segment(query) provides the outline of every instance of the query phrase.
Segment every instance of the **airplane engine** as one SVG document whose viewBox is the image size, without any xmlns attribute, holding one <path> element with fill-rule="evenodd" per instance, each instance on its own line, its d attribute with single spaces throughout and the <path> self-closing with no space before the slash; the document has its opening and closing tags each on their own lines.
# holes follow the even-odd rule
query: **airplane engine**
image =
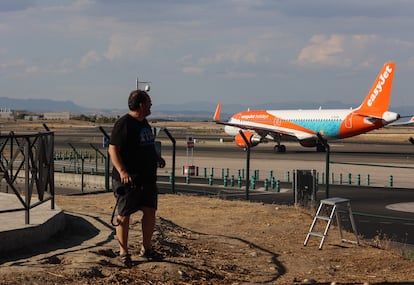
<svg viewBox="0 0 414 285">
<path fill-rule="evenodd" d="M 299 143 L 304 147 L 315 147 L 317 144 L 317 140 L 312 138 L 313 139 L 300 140 Z"/>
<path fill-rule="evenodd" d="M 262 137 L 259 135 L 255 133 L 249 132 L 244 132 L 244 134 L 246 138 L 249 142 L 249 146 L 252 147 L 256 146 L 257 145 L 261 142 L 262 142 Z M 237 146 L 241 148 L 245 148 L 247 147 L 246 143 L 240 133 L 238 133 L 235 137 L 235 142 Z"/>
<path fill-rule="evenodd" d="M 395 121 L 399 119 L 400 117 L 401 116 L 397 113 L 393 112 L 391 112 L 388 111 L 383 113 L 382 118 L 386 123 L 390 123 Z"/>
<path fill-rule="evenodd" d="M 325 152 L 326 150 L 324 144 L 322 143 L 317 139 L 316 139 L 310 138 L 312 139 L 308 139 L 299 141 L 300 144 L 304 147 L 316 147 L 316 151 L 319 152 Z"/>
</svg>

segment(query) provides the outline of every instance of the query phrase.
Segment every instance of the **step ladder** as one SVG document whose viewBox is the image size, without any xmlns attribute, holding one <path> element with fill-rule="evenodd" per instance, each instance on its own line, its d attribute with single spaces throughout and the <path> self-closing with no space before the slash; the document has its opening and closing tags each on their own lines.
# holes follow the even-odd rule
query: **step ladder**
<svg viewBox="0 0 414 285">
<path fill-rule="evenodd" d="M 336 216 L 337 224 L 339 229 L 341 241 L 353 243 L 359 246 L 359 241 L 355 222 L 353 216 L 349 199 L 337 197 L 330 198 L 321 200 L 317 211 L 304 242 L 304 246 L 306 246 L 310 236 L 316 236 L 322 238 L 318 249 L 322 249 L 323 244 L 328 234 L 328 231 L 332 222 L 334 215 Z M 356 241 L 349 240 L 343 238 L 340 216 L 339 215 L 338 210 L 345 210 L 349 215 L 349 220 L 356 238 Z M 317 220 L 321 220 L 327 222 L 325 229 L 323 233 L 313 231 L 317 221 Z M 328 212 L 330 208 L 330 212 L 329 216 L 324 216 L 323 213 Z"/>
</svg>

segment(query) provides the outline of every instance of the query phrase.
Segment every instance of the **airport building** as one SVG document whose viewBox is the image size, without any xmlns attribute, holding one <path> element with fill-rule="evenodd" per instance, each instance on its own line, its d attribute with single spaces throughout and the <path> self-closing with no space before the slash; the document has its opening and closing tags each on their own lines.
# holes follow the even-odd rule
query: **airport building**
<svg viewBox="0 0 414 285">
<path fill-rule="evenodd" d="M 36 120 L 36 121 L 40 119 L 38 115 L 25 115 L 24 118 L 24 120 L 28 120 L 32 121 Z"/>
<path fill-rule="evenodd" d="M 70 112 L 48 112 L 43 114 L 43 118 L 46 120 L 69 120 L 70 118 Z"/>
<path fill-rule="evenodd" d="M 0 108 L 0 118 L 3 119 L 14 119 L 14 111 L 10 110 L 12 109 L 6 108 Z"/>
</svg>

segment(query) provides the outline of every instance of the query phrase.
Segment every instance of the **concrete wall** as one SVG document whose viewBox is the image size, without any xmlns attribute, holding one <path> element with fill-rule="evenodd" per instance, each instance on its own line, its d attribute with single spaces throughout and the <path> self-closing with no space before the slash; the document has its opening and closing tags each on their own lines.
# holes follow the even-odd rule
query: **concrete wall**
<svg viewBox="0 0 414 285">
<path fill-rule="evenodd" d="M 55 172 L 54 177 L 55 184 L 55 188 L 58 187 L 70 188 L 81 189 L 82 176 L 81 174 L 63 173 Z M 83 175 L 84 183 L 83 187 L 85 191 L 90 191 L 105 190 L 105 176 L 99 175 L 95 175 L 85 174 Z"/>
</svg>

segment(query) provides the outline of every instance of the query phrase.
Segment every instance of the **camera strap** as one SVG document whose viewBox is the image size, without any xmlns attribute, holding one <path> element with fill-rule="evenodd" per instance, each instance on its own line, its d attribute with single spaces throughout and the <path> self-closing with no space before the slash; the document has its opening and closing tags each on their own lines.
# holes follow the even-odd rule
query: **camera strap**
<svg viewBox="0 0 414 285">
<path fill-rule="evenodd" d="M 114 223 L 114 219 L 116 210 L 117 209 L 120 198 L 120 195 L 118 195 L 116 201 L 112 214 L 111 218 L 111 222 L 112 226 L 116 227 L 120 224 L 118 223 Z"/>
</svg>

